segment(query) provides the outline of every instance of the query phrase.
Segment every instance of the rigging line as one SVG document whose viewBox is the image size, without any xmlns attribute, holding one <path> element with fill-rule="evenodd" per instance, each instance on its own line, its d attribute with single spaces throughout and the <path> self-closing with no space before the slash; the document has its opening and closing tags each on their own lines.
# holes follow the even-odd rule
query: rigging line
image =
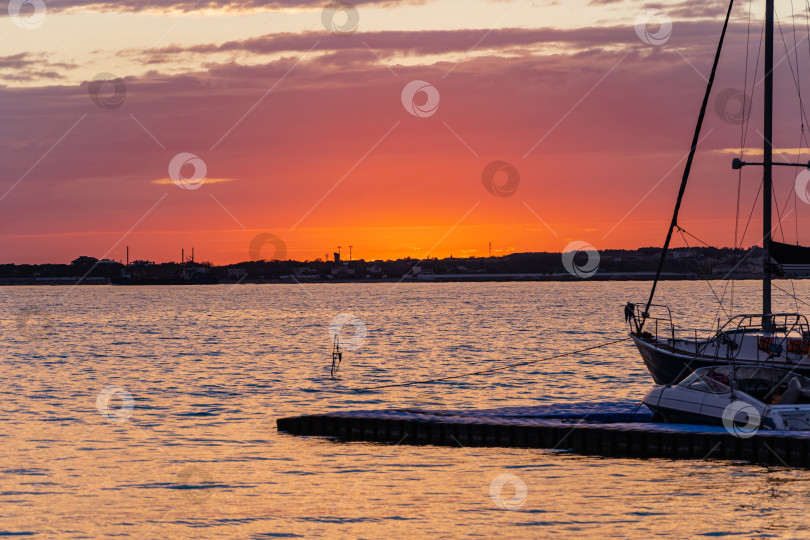
<svg viewBox="0 0 810 540">
<path fill-rule="evenodd" d="M 748 109 L 747 114 L 744 114 L 745 122 L 745 136 L 743 142 L 743 148 L 747 140 L 748 131 L 750 127 L 750 119 L 754 101 L 754 93 L 756 89 L 756 83 L 759 65 L 759 61 L 763 47 L 762 46 L 765 30 L 765 22 L 763 21 L 760 34 L 760 39 L 757 50 L 757 55 L 754 66 L 755 66 L 751 87 L 752 91 L 751 98 Z"/>
<path fill-rule="evenodd" d="M 728 286 L 731 281 L 727 281 L 722 294 L 719 301 L 721 306 L 726 294 L 727 289 L 728 291 Z M 715 319 L 719 318 L 720 309 L 718 309 L 715 315 Z"/>
<path fill-rule="evenodd" d="M 678 231 L 682 235 L 687 234 L 702 244 L 707 247 L 713 247 L 699 238 L 682 227 L 678 226 Z M 716 293 L 714 296 L 722 309 L 723 305 L 723 301 L 726 297 L 726 292 L 728 288 L 729 281 L 726 281 L 726 285 L 723 289 L 723 294 L 718 299 Z M 688 248 L 689 244 L 685 237 L 684 240 Z M 717 310 L 717 315 L 721 314 L 720 313 L 720 309 Z M 724 309 L 723 310 L 728 317 L 728 312 Z M 714 293 L 714 289 L 712 289 L 712 293 Z M 700 266 L 698 263 L 698 269 Z M 717 318 L 716 314 L 714 318 Z M 708 282 L 708 279 L 705 280 Z M 708 285 L 711 287 L 711 284 Z"/>
<path fill-rule="evenodd" d="M 784 33 L 779 16 L 774 6 L 774 14 L 785 52 L 785 58 L 788 62 L 795 88 L 797 92 L 799 108 L 799 116 L 801 129 L 800 132 L 804 132 L 804 126 L 808 124 L 806 107 L 805 108 L 801 91 L 800 79 L 799 75 L 800 71 L 800 66 L 798 60 L 798 51 L 795 51 L 799 44 L 796 40 L 795 29 L 795 20 L 792 20 L 792 26 L 794 30 L 794 49 L 796 61 L 795 71 L 787 46 L 787 42 Z M 786 213 L 789 197 L 786 201 L 784 206 L 780 211 L 780 206 L 776 194 L 775 185 L 772 185 L 769 196 L 773 198 L 778 220 L 777 224 L 782 241 L 786 241 L 783 221 L 790 212 Z M 793 14 L 793 0 L 791 0 L 791 10 Z M 774 232 L 773 226 L 770 233 Z"/>
<path fill-rule="evenodd" d="M 748 218 L 740 243 L 742 244 L 746 235 L 752 219 L 754 211 L 756 207 L 763 185 L 764 181 L 762 181 L 757 192 L 754 202 L 752 205 L 751 211 Z"/>
<path fill-rule="evenodd" d="M 721 304 L 724 300 L 729 289 L 729 285 L 733 285 L 734 281 L 733 279 L 728 279 L 724 287 L 723 293 L 720 298 L 720 299 Z M 733 311 L 733 301 L 732 304 L 729 309 L 732 313 Z M 715 319 L 719 314 L 719 309 L 716 314 Z M 732 295 L 733 293 L 733 286 L 732 288 Z"/>
<path fill-rule="evenodd" d="M 793 195 L 794 209 L 794 217 L 795 235 L 796 245 L 800 245 L 800 239 L 798 223 L 799 219 L 798 214 L 798 197 Z M 794 178 L 794 188 L 793 190 L 795 194 L 795 186 L 796 182 Z"/>
<path fill-rule="evenodd" d="M 747 130 L 750 124 L 750 104 L 746 104 L 747 96 L 749 65 L 752 4 L 753 0 L 749 0 L 747 25 L 746 30 L 746 46 L 745 61 L 742 110 L 743 112 L 743 121 L 740 125 L 740 145 L 739 158 L 742 160 L 744 156 L 745 140 Z M 734 248 L 738 248 L 740 210 L 741 198 L 742 176 L 742 167 L 738 172 L 736 202 L 734 240 Z M 734 302 L 734 279 L 729 280 L 731 284 L 730 309 L 733 310 Z M 751 100 L 753 103 L 753 94 Z M 726 290 L 723 295 L 725 297 Z"/>
<path fill-rule="evenodd" d="M 800 104 L 802 99 L 801 84 L 800 63 L 798 57 L 798 48 L 799 42 L 797 41 L 795 15 L 794 4 L 793 0 L 791 0 L 791 20 L 793 29 L 794 47 L 794 53 L 796 65 L 799 96 Z M 805 130 L 805 123 L 801 121 L 800 136 L 800 141 L 798 151 L 798 161 L 801 161 L 804 146 Z M 797 245 L 799 245 L 798 238 L 798 218 L 796 198 L 794 198 L 794 214 L 795 236 Z M 790 200 L 790 195 L 784 207 L 786 208 Z"/>
<path fill-rule="evenodd" d="M 805 305 L 810 306 L 810 303 L 804 301 L 800 299 L 799 299 L 797 295 L 790 295 L 792 294 L 784 289 L 783 289 L 774 283 L 772 283 L 772 286 L 782 292 L 788 295 L 789 296 L 793 296 L 793 299 L 797 302 Z"/>
<path fill-rule="evenodd" d="M 772 183 L 771 190 L 773 200 L 778 202 L 774 205 L 777 213 L 777 224 L 779 228 L 781 235 L 783 244 L 785 240 L 784 230 L 782 224 L 782 219 L 775 188 Z"/>
<path fill-rule="evenodd" d="M 801 103 L 801 86 L 800 65 L 798 57 L 798 46 L 799 44 L 797 40 L 796 31 L 795 13 L 794 4 L 793 0 L 791 0 L 791 20 L 793 32 L 793 36 L 794 42 L 793 50 L 795 59 L 799 97 Z M 802 121 L 802 133 L 804 130 L 804 124 Z"/>
<path fill-rule="evenodd" d="M 749 63 L 750 49 L 751 10 L 753 0 L 749 0 L 747 28 L 746 33 L 746 46 L 743 93 L 743 105 L 742 109 L 743 113 L 743 121 L 740 125 L 740 147 L 739 158 L 742 160 L 744 156 L 744 146 L 746 127 L 750 120 L 746 101 L 747 97 Z M 736 205 L 734 240 L 734 247 L 736 248 L 738 239 L 741 189 L 742 177 L 742 167 L 738 172 L 737 198 Z"/>
<path fill-rule="evenodd" d="M 608 346 L 628 340 L 630 338 L 624 337 L 623 338 L 610 341 L 600 344 L 565 353 L 556 354 L 551 356 L 533 360 L 520 362 L 479 371 L 426 380 L 408 381 L 404 383 L 394 383 L 370 387 L 358 388 L 351 389 L 356 392 L 374 390 L 393 387 L 398 387 L 437 382 L 490 373 L 509 369 L 573 355 Z"/>
<path fill-rule="evenodd" d="M 658 264 L 655 277 L 643 314 L 648 316 L 649 310 L 653 302 L 656 289 L 664 265 L 674 229 L 678 223 L 678 217 L 690 174 L 701 131 L 718 66 L 727 29 L 732 11 L 734 0 L 730 0 L 716 52 L 702 102 L 688 156 L 685 166 L 673 214 Z M 647 317 L 643 317 L 638 332 L 642 329 Z"/>
<path fill-rule="evenodd" d="M 690 236 L 707 247 L 714 247 L 709 244 L 688 231 L 679 226 L 679 231 L 682 235 L 685 234 Z M 720 298 L 719 301 L 721 304 L 725 298 L 726 292 L 727 292 L 729 283 L 734 280 L 730 279 L 726 281 L 723 293 Z M 718 312 L 719 315 L 719 309 Z"/>
<path fill-rule="evenodd" d="M 733 313 L 734 307 L 734 298 L 735 282 L 732 278 L 731 282 L 731 286 L 730 305 L 730 309 Z"/>
<path fill-rule="evenodd" d="M 693 234 L 679 226 L 678 225 L 678 229 L 682 236 L 685 234 L 690 236 L 707 247 L 713 247 L 704 241 L 697 237 Z M 723 301 L 727 292 L 729 283 L 732 280 L 727 280 L 723 292 L 723 293 L 719 299 L 715 293 L 715 298 L 717 299 L 721 309 L 723 308 Z M 688 248 L 689 246 L 684 236 L 684 241 L 687 245 Z M 723 310 L 728 317 L 728 312 L 724 309 Z M 720 310 L 719 308 L 716 315 L 719 315 Z M 708 282 L 708 278 L 704 278 Z M 698 265 L 699 269 L 700 267 L 699 263 Z M 709 285 L 711 289 L 711 284 L 709 284 Z M 714 292 L 713 288 L 712 290 L 713 294 Z"/>
<path fill-rule="evenodd" d="M 744 110 L 743 134 L 741 144 L 741 150 L 740 155 L 742 155 L 745 147 L 750 126 L 751 113 L 754 101 L 753 97 L 756 86 L 755 82 L 757 77 L 765 27 L 764 20 L 760 32 L 760 38 L 757 50 L 757 56 L 754 65 L 754 71 L 751 88 L 752 94 L 747 113 Z M 739 216 L 741 201 L 742 168 L 738 173 L 737 207 L 735 219 L 735 247 L 742 247 L 747 231 L 752 219 L 755 206 L 762 188 L 762 180 L 753 205 L 742 234 L 738 241 L 739 220 Z M 733 293 L 734 289 L 732 285 L 732 307 L 733 305 Z M 748 65 L 746 61 L 746 78 L 747 76 Z M 750 18 L 750 8 L 751 4 L 749 1 L 749 20 Z M 744 85 L 744 89 L 748 88 Z"/>
<path fill-rule="evenodd" d="M 793 63 L 791 60 L 790 56 L 784 36 L 779 18 L 775 10 L 775 17 L 785 51 L 787 60 L 789 65 L 794 85 L 798 93 L 801 117 L 804 123 L 810 123 L 807 119 L 806 113 L 801 96 L 800 88 L 793 67 Z"/>
<path fill-rule="evenodd" d="M 750 48 L 751 12 L 751 8 L 753 0 L 749 0 L 747 29 L 746 38 L 746 47 L 744 77 L 743 94 L 743 105 L 742 109 L 743 113 L 743 121 L 740 125 L 740 147 L 739 158 L 742 160 L 744 156 L 744 150 L 747 127 L 750 122 L 750 104 L 746 104 L 747 96 Z M 735 229 L 734 236 L 735 242 L 734 246 L 737 247 L 737 243 L 739 228 L 740 196 L 741 192 L 742 172 L 742 167 L 738 172 L 737 205 L 737 209 L 735 219 Z"/>
<path fill-rule="evenodd" d="M 784 206 L 785 210 L 792 197 L 794 204 L 793 212 L 794 216 L 795 235 L 796 245 L 799 245 L 798 218 L 798 214 L 797 197 L 793 197 L 790 192 Z M 799 152 L 798 157 L 798 161 L 801 162 L 801 157 L 803 153 L 805 135 L 804 134 L 804 126 L 802 126 L 802 132 L 800 135 L 800 141 L 798 149 Z M 796 182 L 794 177 L 794 184 L 793 189 L 789 190 L 795 194 L 795 184 Z"/>
<path fill-rule="evenodd" d="M 796 245 L 800 245 L 800 239 L 798 223 L 799 219 L 798 212 L 798 197 L 795 189 L 796 181 L 794 177 L 794 185 L 792 190 L 791 188 L 789 197 L 793 197 L 794 207 L 794 222 L 796 238 Z M 810 152 L 810 140 L 808 140 L 807 132 L 803 129 L 801 135 L 799 152 L 799 160 L 801 163 L 801 157 L 804 153 L 805 146 Z"/>
<path fill-rule="evenodd" d="M 795 193 L 795 189 L 791 189 L 786 199 L 783 209 L 785 211 L 792 197 L 794 200 L 794 213 L 795 214 L 797 207 L 795 202 L 797 197 L 794 198 Z M 794 305 L 797 313 L 799 311 L 798 300 L 796 293 L 794 280 L 790 277 L 789 281 L 793 292 Z M 805 124 L 803 122 L 801 125 L 799 152 L 797 159 L 800 160 L 802 151 L 803 143 L 802 139 L 804 135 Z M 783 242 L 786 242 L 783 229 L 781 224 L 782 220 L 779 210 L 779 206 L 777 203 L 777 213 L 782 231 Z M 796 224 L 796 233 L 797 245 L 799 245 L 798 240 L 798 216 L 794 214 L 794 220 Z M 797 76 L 799 71 L 798 58 L 797 60 Z M 795 41 L 795 21 L 794 23 L 794 43 Z M 793 9 L 793 0 L 791 0 L 791 6 Z M 799 96 L 800 104 L 801 102 L 801 92 Z"/>
<path fill-rule="evenodd" d="M 807 31 L 807 41 L 808 39 L 807 48 L 808 52 L 810 53 L 810 0 L 805 0 L 804 24 Z M 796 213 L 796 245 L 799 245 L 799 221 L 798 198 L 793 198 L 794 210 Z M 807 136 L 803 128 L 802 131 L 802 136 L 807 144 L 808 149 L 810 149 L 810 141 L 807 140 Z M 794 181 L 794 189 L 795 187 L 795 179 Z M 799 156 L 801 159 L 801 154 Z"/>
<path fill-rule="evenodd" d="M 796 308 L 796 312 L 800 311 L 799 310 L 798 303 L 798 297 L 796 293 L 794 280 L 791 277 L 790 281 L 791 287 L 793 291 L 793 295 L 794 303 Z"/>
<path fill-rule="evenodd" d="M 781 211 L 784 212 L 787 210 L 787 207 L 796 194 L 795 191 L 795 178 L 794 181 L 794 186 L 791 186 L 791 189 L 790 189 L 785 201 L 784 205 L 782 207 Z M 776 207 L 778 213 L 779 210 L 779 205 L 777 203 Z M 784 215 L 787 216 L 787 214 Z M 775 196 L 775 191 L 774 194 Z"/>
<path fill-rule="evenodd" d="M 798 218 L 798 198 L 794 196 L 794 217 L 795 233 L 796 245 L 800 245 L 799 237 Z M 795 186 L 795 179 L 794 184 Z"/>
<path fill-rule="evenodd" d="M 757 49 L 757 55 L 754 64 L 754 71 L 751 86 L 751 99 L 748 106 L 748 110 L 744 112 L 743 128 L 744 128 L 741 144 L 741 156 L 747 142 L 747 138 L 751 123 L 751 114 L 754 102 L 754 93 L 756 89 L 756 82 L 759 69 L 759 62 L 763 48 L 763 42 L 765 30 L 765 23 L 764 19 L 760 29 L 760 37 Z M 750 224 L 757 201 L 762 188 L 762 181 L 760 186 L 746 224 L 743 234 L 739 237 L 738 246 L 742 247 L 748 228 Z M 741 201 L 742 168 L 738 174 L 738 184 L 737 207 L 739 212 Z M 735 241 L 737 237 L 738 224 L 735 220 Z M 749 22 L 751 11 L 751 0 L 749 0 Z M 810 22 L 808 22 L 808 34 L 810 37 Z M 748 70 L 748 64 L 746 61 L 746 79 Z M 747 86 L 744 86 L 744 97 L 746 93 Z M 809 6 L 810 0 L 806 0 Z M 732 296 L 734 290 L 732 286 Z"/>
<path fill-rule="evenodd" d="M 806 5 L 805 18 L 807 34 L 808 44 L 808 50 L 810 53 L 810 0 L 805 0 Z"/>
<path fill-rule="evenodd" d="M 682 234 L 686 234 L 690 236 L 707 247 L 714 247 L 709 244 L 694 235 L 688 231 L 679 226 L 677 226 L 677 228 Z"/>
<path fill-rule="evenodd" d="M 749 56 L 750 44 L 751 12 L 751 4 L 753 0 L 749 0 L 748 15 L 748 19 L 746 41 L 745 68 L 744 72 L 743 101 L 742 107 L 743 115 L 743 121 L 740 125 L 740 159 L 744 158 L 743 157 L 745 126 L 748 119 L 746 103 L 747 96 L 746 92 L 748 85 Z M 740 175 L 741 177 L 742 168 L 740 170 Z M 735 229 L 735 240 L 736 238 L 736 231 Z"/>
<path fill-rule="evenodd" d="M 795 189 L 795 178 L 794 180 L 794 188 L 790 189 L 784 205 L 782 209 L 783 214 L 787 209 L 787 207 L 792 199 L 795 201 L 797 199 L 797 195 Z M 783 242 L 787 243 L 786 242 L 783 231 L 782 235 L 783 237 Z M 797 209 L 797 207 L 794 203 L 794 213 Z M 776 208 L 779 214 L 779 207 L 777 203 Z M 798 244 L 798 228 L 797 231 L 797 246 Z M 789 215 L 785 212 L 785 216 Z M 796 219 L 798 220 L 798 216 Z"/>
<path fill-rule="evenodd" d="M 706 282 L 712 292 L 720 307 L 723 311 L 727 318 L 731 318 L 720 299 L 717 295 L 709 280 L 703 275 L 703 270 L 697 257 L 694 253 L 686 238 L 687 237 L 683 234 L 687 231 L 678 226 L 678 229 L 686 245 L 690 252 L 692 252 L 694 258 L 699 272 L 703 278 Z"/>
</svg>

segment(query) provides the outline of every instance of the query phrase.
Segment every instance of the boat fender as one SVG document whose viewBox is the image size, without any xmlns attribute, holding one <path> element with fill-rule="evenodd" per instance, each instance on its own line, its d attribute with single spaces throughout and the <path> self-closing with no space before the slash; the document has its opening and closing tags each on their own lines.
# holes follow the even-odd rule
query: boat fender
<svg viewBox="0 0 810 540">
<path fill-rule="evenodd" d="M 779 356 L 783 352 L 783 348 L 781 343 L 775 343 L 773 338 L 769 337 L 759 337 L 758 347 L 760 351 L 767 352 L 774 356 Z"/>
<path fill-rule="evenodd" d="M 796 354 L 803 356 L 810 354 L 810 341 L 802 339 L 792 339 L 792 338 L 788 340 L 787 349 L 789 353 Z"/>
</svg>

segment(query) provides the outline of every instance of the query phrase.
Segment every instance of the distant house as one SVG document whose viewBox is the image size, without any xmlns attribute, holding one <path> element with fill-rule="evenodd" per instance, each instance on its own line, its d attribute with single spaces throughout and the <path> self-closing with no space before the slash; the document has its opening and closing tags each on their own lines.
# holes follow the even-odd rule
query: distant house
<svg viewBox="0 0 810 540">
<path fill-rule="evenodd" d="M 414 277 L 419 277 L 423 278 L 435 276 L 435 272 L 434 268 L 432 264 L 421 264 L 413 267 L 411 272 Z"/>
<path fill-rule="evenodd" d="M 99 262 L 97 258 L 86 256 L 81 256 L 71 262 L 72 265 L 76 266 L 80 266 L 93 265 Z"/>
</svg>

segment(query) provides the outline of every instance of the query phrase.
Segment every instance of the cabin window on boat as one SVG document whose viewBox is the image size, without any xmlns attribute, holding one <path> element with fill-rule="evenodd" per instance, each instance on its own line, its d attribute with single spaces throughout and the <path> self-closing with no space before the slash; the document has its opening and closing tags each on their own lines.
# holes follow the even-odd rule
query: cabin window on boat
<svg viewBox="0 0 810 540">
<path fill-rule="evenodd" d="M 704 392 L 719 393 L 729 392 L 730 388 L 728 384 L 728 379 L 725 374 L 715 371 L 710 371 L 701 373 L 694 373 L 686 380 L 682 384 L 690 389 Z"/>
</svg>

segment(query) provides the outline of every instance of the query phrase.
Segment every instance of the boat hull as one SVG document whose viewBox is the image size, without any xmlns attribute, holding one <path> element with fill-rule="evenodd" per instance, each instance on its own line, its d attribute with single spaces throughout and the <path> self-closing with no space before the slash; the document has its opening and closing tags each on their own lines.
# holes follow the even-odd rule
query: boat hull
<svg viewBox="0 0 810 540">
<path fill-rule="evenodd" d="M 703 359 L 699 357 L 684 355 L 662 349 L 632 334 L 630 336 L 638 348 L 643 360 L 655 383 L 666 385 L 676 384 L 685 378 L 697 368 L 721 364 L 715 359 Z"/>
<path fill-rule="evenodd" d="M 728 365 L 729 361 L 724 358 L 710 357 L 692 354 L 680 353 L 674 350 L 663 348 L 634 334 L 630 334 L 639 351 L 646 366 L 656 384 L 665 385 L 675 385 L 685 378 L 693 371 L 699 368 L 704 367 Z M 765 365 L 782 368 L 810 378 L 810 362 L 795 363 L 776 360 L 768 360 Z M 752 360 L 737 359 L 736 364 L 752 364 L 759 363 Z"/>
</svg>

